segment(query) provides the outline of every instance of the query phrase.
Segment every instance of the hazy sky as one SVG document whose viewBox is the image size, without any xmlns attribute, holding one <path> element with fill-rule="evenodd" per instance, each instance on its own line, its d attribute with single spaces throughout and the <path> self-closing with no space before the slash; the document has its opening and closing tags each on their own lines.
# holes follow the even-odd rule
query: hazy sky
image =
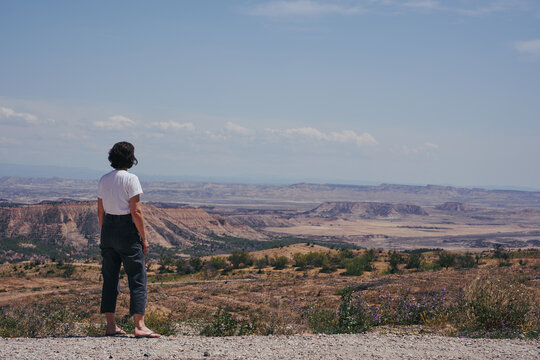
<svg viewBox="0 0 540 360">
<path fill-rule="evenodd" d="M 383 182 L 471 186 L 506 185 L 540 188 L 540 0 L 431 0 L 159 1 L 38 1 L 0 0 L 0 163 L 71 166 L 108 170 L 107 151 L 115 141 L 133 141 L 140 163 L 134 173 L 242 178 L 264 182 L 284 181 Z"/>
</svg>

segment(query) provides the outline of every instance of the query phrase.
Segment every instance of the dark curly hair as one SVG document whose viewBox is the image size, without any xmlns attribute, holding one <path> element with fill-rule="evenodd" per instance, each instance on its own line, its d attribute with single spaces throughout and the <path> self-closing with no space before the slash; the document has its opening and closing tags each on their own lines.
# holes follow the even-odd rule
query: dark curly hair
<svg viewBox="0 0 540 360">
<path fill-rule="evenodd" d="M 110 162 L 112 167 L 116 169 L 130 168 L 134 165 L 138 165 L 138 161 L 134 154 L 134 147 L 131 143 L 123 141 L 125 142 L 118 142 L 110 149 L 108 159 Z"/>
</svg>

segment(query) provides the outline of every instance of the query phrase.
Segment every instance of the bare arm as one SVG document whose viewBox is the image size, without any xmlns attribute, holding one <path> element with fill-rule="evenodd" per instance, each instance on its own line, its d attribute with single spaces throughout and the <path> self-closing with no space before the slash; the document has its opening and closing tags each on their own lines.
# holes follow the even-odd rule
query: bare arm
<svg viewBox="0 0 540 360">
<path fill-rule="evenodd" d="M 101 198 L 98 198 L 97 207 L 98 205 L 98 217 L 100 229 L 102 227 L 104 218 L 105 216 L 105 210 L 104 212 L 103 202 Z"/>
<path fill-rule="evenodd" d="M 140 201 L 140 195 L 136 195 L 129 199 L 130 210 L 132 217 L 133 221 L 142 240 L 143 253 L 145 254 L 148 252 L 149 246 L 148 242 L 146 239 L 144 224 L 144 219 Z"/>
</svg>

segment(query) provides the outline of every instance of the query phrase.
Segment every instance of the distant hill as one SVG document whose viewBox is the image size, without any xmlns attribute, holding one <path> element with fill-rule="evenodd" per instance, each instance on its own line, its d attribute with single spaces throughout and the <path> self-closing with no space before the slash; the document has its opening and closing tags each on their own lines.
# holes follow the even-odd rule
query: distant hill
<svg viewBox="0 0 540 360">
<path fill-rule="evenodd" d="M 417 215 L 424 216 L 428 214 L 423 208 L 417 205 L 407 204 L 397 204 L 370 202 L 325 202 L 314 209 L 305 213 L 308 216 L 312 216 L 325 218 L 358 219 L 400 217 L 411 215 Z"/>
<path fill-rule="evenodd" d="M 17 239 L 17 246 L 29 248 L 40 246 L 63 249 L 67 252 L 86 253 L 89 248 L 93 248 L 96 252 L 99 241 L 99 229 L 96 202 L 80 202 L 70 201 L 62 202 L 0 207 L 0 239 Z M 211 215 L 202 209 L 194 208 L 173 208 L 163 209 L 144 203 L 143 208 L 145 218 L 147 234 L 153 246 L 158 245 L 164 248 L 174 248 L 178 250 L 184 250 L 201 246 L 219 248 L 215 243 L 224 242 L 228 238 L 239 238 L 257 241 L 264 241 L 268 237 L 244 225 L 231 225 L 218 215 Z M 3 251 L 10 251 L 5 246 Z"/>
<path fill-rule="evenodd" d="M 436 210 L 441 210 L 451 212 L 462 212 L 466 210 L 466 206 L 462 203 L 458 202 L 444 202 L 446 203 L 436 206 Z"/>
<path fill-rule="evenodd" d="M 473 206 L 515 208 L 540 208 L 540 192 L 476 189 L 434 185 L 420 186 L 385 184 L 374 186 L 339 185 L 331 184 L 309 184 L 305 183 L 288 185 L 227 184 L 195 182 L 143 182 L 143 202 L 179 203 L 200 206 L 212 206 L 236 208 L 280 209 L 309 210 L 324 202 L 378 202 L 395 204 L 404 203 L 412 203 L 421 206 L 436 206 L 446 202 L 463 203 Z M 32 178 L 0 177 L 0 198 L 13 202 L 30 203 L 37 203 L 44 200 L 72 199 L 79 200 L 90 200 L 96 198 L 97 180 L 69 180 L 57 178 Z"/>
</svg>

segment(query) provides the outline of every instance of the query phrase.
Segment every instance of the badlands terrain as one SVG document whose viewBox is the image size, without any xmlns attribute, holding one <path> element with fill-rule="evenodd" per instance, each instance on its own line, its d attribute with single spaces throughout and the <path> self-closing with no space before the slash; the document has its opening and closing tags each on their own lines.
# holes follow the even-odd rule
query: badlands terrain
<svg viewBox="0 0 540 360">
<path fill-rule="evenodd" d="M 237 249 L 252 251 L 282 244 L 308 241 L 326 245 L 388 249 L 438 248 L 459 250 L 490 249 L 497 244 L 512 248 L 540 247 L 540 193 L 532 192 L 471 189 L 437 186 L 408 186 L 400 185 L 356 186 L 301 184 L 286 186 L 192 183 L 169 183 L 153 182 L 143 184 L 145 192 L 143 198 L 148 229 L 153 245 L 153 255 L 166 251 L 187 256 L 224 253 Z M 0 247 L 0 257 L 4 259 L 29 259 L 33 248 L 35 257 L 58 251 L 56 257 L 70 254 L 79 258 L 96 254 L 99 232 L 96 215 L 95 192 L 96 182 L 87 180 L 33 179 L 5 177 L 0 179 L 0 236 L 11 241 L 11 245 Z"/>
<path fill-rule="evenodd" d="M 100 297 L 99 228 L 97 224 L 94 180 L 33 179 L 0 177 L 0 325 L 2 337 L 24 337 L 0 340 L 1 347 L 12 359 L 55 358 L 257 359 L 276 358 L 320 359 L 332 358 L 415 359 L 535 358 L 538 354 L 539 304 L 540 193 L 429 186 L 380 185 L 362 186 L 299 184 L 286 186 L 161 182 L 143 183 L 146 226 L 152 244 L 147 266 L 149 273 L 149 324 L 167 337 L 159 340 L 102 337 L 104 322 L 97 312 Z M 487 303 L 511 325 L 486 327 L 471 312 L 480 293 L 505 294 L 501 302 Z M 338 318 L 351 290 L 356 313 L 366 311 L 365 328 L 347 329 Z M 127 313 L 129 302 L 126 277 L 122 275 L 118 309 L 119 323 L 129 332 L 133 325 Z M 418 314 L 415 320 L 394 317 L 405 305 Z M 515 303 L 522 307 L 515 312 L 503 307 Z M 365 334 L 324 335 L 368 330 Z M 205 336 L 250 335 L 215 339 Z M 519 339 L 471 339 L 477 336 Z"/>
</svg>

